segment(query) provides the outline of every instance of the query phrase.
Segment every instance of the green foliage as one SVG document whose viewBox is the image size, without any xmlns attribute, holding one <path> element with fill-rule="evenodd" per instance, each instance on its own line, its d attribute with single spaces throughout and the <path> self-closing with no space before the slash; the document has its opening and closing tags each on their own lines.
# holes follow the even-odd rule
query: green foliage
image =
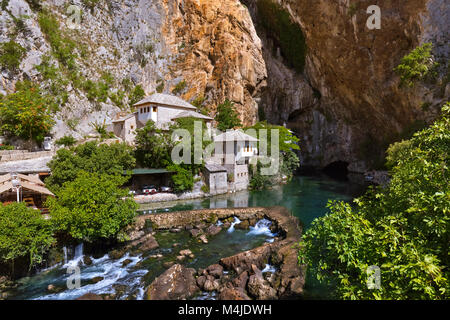
<svg viewBox="0 0 450 320">
<path fill-rule="evenodd" d="M 201 191 L 207 194 L 210 192 L 209 186 L 205 184 L 203 186 L 202 184 Z"/>
<path fill-rule="evenodd" d="M 28 207 L 23 203 L 12 203 L 7 205 L 0 205 L 0 261 L 8 263 L 12 263 L 18 258 L 25 257 L 29 257 L 30 266 L 41 263 L 45 253 L 55 241 L 52 231 L 51 225 L 49 221 L 44 219 L 38 211 Z"/>
<path fill-rule="evenodd" d="M 167 170 L 175 173 L 171 175 L 172 183 L 173 181 L 174 191 L 179 192 L 190 191 L 193 189 L 194 181 L 192 171 L 184 168 L 180 165 L 172 164 L 167 167 Z"/>
<path fill-rule="evenodd" d="M 282 158 L 281 169 L 280 167 L 281 174 L 288 176 L 286 177 L 291 177 L 295 171 L 296 170 L 298 169 L 300 165 L 300 161 L 296 153 L 295 153 L 291 150 L 287 151 L 282 154 Z"/>
<path fill-rule="evenodd" d="M 193 100 L 191 104 L 197 108 L 199 113 L 203 114 L 204 115 L 208 115 L 209 113 L 209 111 L 207 107 L 205 105 L 204 107 L 205 97 L 200 95 Z"/>
<path fill-rule="evenodd" d="M 223 103 L 218 105 L 217 109 L 217 113 L 215 119 L 217 121 L 219 130 L 224 131 L 238 127 L 242 126 L 238 113 L 236 111 L 233 103 L 227 99 Z"/>
<path fill-rule="evenodd" d="M 48 205 L 55 230 L 66 233 L 76 239 L 90 242 L 101 239 L 109 239 L 116 238 L 120 231 L 132 222 L 135 216 L 138 205 L 129 197 L 128 190 L 120 188 L 126 182 L 127 177 L 85 172 L 81 170 L 78 174 L 76 179 L 65 183 L 61 189 L 57 192 L 57 198 L 49 198 Z"/>
<path fill-rule="evenodd" d="M 252 126 L 245 129 L 249 135 L 254 136 L 260 140 L 260 146 L 262 141 L 267 143 L 268 152 L 270 148 L 272 141 L 272 130 L 278 130 L 279 142 L 279 152 L 287 152 L 293 150 L 301 150 L 298 144 L 299 140 L 290 130 L 283 126 L 274 125 L 270 124 L 265 121 L 261 121 Z M 267 133 L 265 137 L 260 135 L 262 131 L 263 133 L 265 129 Z M 255 135 L 251 129 L 256 130 L 256 137 Z"/>
<path fill-rule="evenodd" d="M 91 173 L 114 175 L 120 176 L 127 170 L 134 168 L 136 162 L 130 147 L 123 143 L 107 145 L 103 144 L 99 145 L 95 142 L 89 142 L 70 149 L 60 149 L 54 158 L 50 161 L 48 165 L 53 174 L 46 179 L 46 184 L 52 191 L 57 192 L 65 182 L 72 181 L 77 177 L 80 171 L 85 171 Z"/>
<path fill-rule="evenodd" d="M 303 33 L 300 27 L 291 20 L 289 13 L 285 10 L 277 3 L 272 0 L 258 0 L 257 3 L 258 12 L 261 18 L 260 21 L 270 36 L 276 41 L 280 48 L 282 54 L 295 70 L 301 73 L 304 68 L 307 48 Z"/>
<path fill-rule="evenodd" d="M 4 144 L 0 144 L 0 150 L 14 150 L 15 148 L 15 147 L 10 145 Z"/>
<path fill-rule="evenodd" d="M 185 89 L 187 85 L 186 81 L 185 80 L 181 80 L 172 90 L 172 93 L 176 95 L 177 95 L 183 92 Z"/>
<path fill-rule="evenodd" d="M 53 102 L 50 97 L 42 94 L 38 86 L 32 83 L 20 83 L 16 84 L 17 91 L 4 97 L 0 101 L 0 115 L 1 125 L 0 129 L 4 135 L 8 135 L 17 136 L 27 140 L 33 140 L 39 143 L 43 141 L 45 134 L 49 133 L 54 123 L 53 117 L 50 108 Z"/>
<path fill-rule="evenodd" d="M 70 70 L 76 70 L 76 54 L 75 50 L 76 46 L 76 43 L 68 37 L 63 34 L 60 27 L 58 20 L 50 13 L 45 11 L 40 11 L 38 19 L 39 25 L 46 38 L 50 44 L 53 54 L 58 61 L 64 66 Z"/>
<path fill-rule="evenodd" d="M 403 83 L 410 87 L 413 87 L 415 82 L 424 79 L 427 75 L 435 73 L 432 71 L 437 65 L 437 63 L 434 63 L 432 55 L 432 43 L 424 43 L 423 45 L 418 47 L 413 50 L 407 55 L 402 58 L 400 64 L 394 69 L 400 76 L 402 85 Z"/>
<path fill-rule="evenodd" d="M 262 175 L 261 172 L 262 165 L 259 161 L 256 166 L 256 169 L 252 164 L 250 170 L 252 172 L 251 177 L 249 183 L 249 188 L 252 190 L 261 190 L 266 189 L 272 186 L 273 186 L 273 177 L 268 175 Z"/>
<path fill-rule="evenodd" d="M 14 72 L 18 70 L 19 66 L 26 54 L 26 49 L 21 46 L 21 45 L 17 43 L 12 40 L 8 42 L 2 43 L 0 45 L 0 66 L 6 69 Z"/>
<path fill-rule="evenodd" d="M 348 11 L 347 9 L 347 14 L 351 17 L 353 17 L 356 13 L 358 9 L 359 6 L 358 3 L 351 3 L 349 6 Z"/>
<path fill-rule="evenodd" d="M 170 154 L 171 146 L 171 140 L 169 135 L 161 130 L 156 128 L 154 121 L 149 120 L 143 128 L 136 130 L 136 141 L 135 139 L 136 148 L 135 153 L 136 159 L 141 166 L 151 168 L 161 168 L 165 167 L 171 163 L 171 158 Z"/>
<path fill-rule="evenodd" d="M 132 106 L 144 98 L 145 94 L 145 92 L 141 85 L 137 85 L 133 90 L 130 95 L 129 98 L 129 102 L 131 106 Z"/>
<path fill-rule="evenodd" d="M 303 237 L 303 247 L 300 252 L 299 257 L 301 263 L 308 263 L 317 274 L 319 280 L 330 283 L 336 296 L 345 299 L 450 299 L 450 278 L 448 246 L 450 242 L 450 175 L 449 171 L 450 159 L 450 103 L 442 107 L 442 117 L 429 127 L 415 134 L 412 139 L 396 144 L 389 149 L 388 162 L 391 167 L 392 179 L 386 187 L 372 188 L 362 197 L 355 200 L 355 208 L 344 202 L 329 202 L 331 212 L 324 217 L 317 219 Z M 381 272 L 381 289 L 369 290 L 366 283 L 368 277 L 367 268 L 372 265 L 380 266 Z"/>
<path fill-rule="evenodd" d="M 55 144 L 59 146 L 63 146 L 68 147 L 72 146 L 78 141 L 72 136 L 68 136 L 66 135 L 55 141 Z"/>
</svg>

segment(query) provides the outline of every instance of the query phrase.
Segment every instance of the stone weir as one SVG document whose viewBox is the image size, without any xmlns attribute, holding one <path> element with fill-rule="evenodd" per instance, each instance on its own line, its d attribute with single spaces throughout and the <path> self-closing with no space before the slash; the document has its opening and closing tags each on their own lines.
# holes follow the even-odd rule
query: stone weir
<svg viewBox="0 0 450 320">
<path fill-rule="evenodd" d="M 276 232 L 278 236 L 274 242 L 228 257 L 223 258 L 216 264 L 200 270 L 190 269 L 178 264 L 172 266 L 152 282 L 147 289 L 147 298 L 152 300 L 171 299 L 188 299 L 193 298 L 201 292 L 216 292 L 216 298 L 221 300 L 278 299 L 292 299 L 301 298 L 303 293 L 305 270 L 304 266 L 299 266 L 297 256 L 299 243 L 301 236 L 301 229 L 298 219 L 292 216 L 286 208 L 281 207 L 262 208 L 249 208 L 209 209 L 147 215 L 138 217 L 131 233 L 135 237 L 144 234 L 146 229 L 161 230 L 188 229 L 194 237 L 203 237 L 203 241 L 207 241 L 206 235 L 212 235 L 220 231 L 216 225 L 219 220 L 227 225 L 235 218 L 241 219 L 240 228 L 247 228 L 255 224 L 259 220 L 264 218 L 272 221 L 271 231 Z M 262 272 L 268 263 L 277 269 L 274 273 Z"/>
</svg>

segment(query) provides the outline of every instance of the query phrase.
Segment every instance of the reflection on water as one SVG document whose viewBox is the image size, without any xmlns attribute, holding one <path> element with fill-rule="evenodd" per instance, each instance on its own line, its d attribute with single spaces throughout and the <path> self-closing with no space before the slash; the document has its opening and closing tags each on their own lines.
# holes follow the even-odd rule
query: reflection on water
<svg viewBox="0 0 450 320">
<path fill-rule="evenodd" d="M 344 181 L 335 180 L 323 175 L 313 175 L 309 176 L 295 176 L 288 184 L 277 186 L 270 190 L 256 191 L 250 191 L 246 190 L 230 194 L 215 196 L 210 198 L 189 200 L 181 202 L 163 203 L 153 203 L 141 205 L 141 213 L 158 213 L 170 211 L 179 211 L 212 208 L 222 208 L 283 206 L 287 208 L 297 217 L 301 220 L 306 229 L 310 226 L 312 221 L 316 218 L 322 216 L 327 212 L 326 205 L 329 200 L 338 200 L 349 201 L 356 197 L 361 195 L 366 188 L 366 184 L 355 179 Z"/>
</svg>

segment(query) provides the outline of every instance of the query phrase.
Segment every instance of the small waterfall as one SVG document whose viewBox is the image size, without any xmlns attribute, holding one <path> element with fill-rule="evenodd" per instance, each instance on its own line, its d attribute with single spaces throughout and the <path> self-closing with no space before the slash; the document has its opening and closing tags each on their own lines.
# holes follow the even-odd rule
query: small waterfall
<svg viewBox="0 0 450 320">
<path fill-rule="evenodd" d="M 223 222 L 219 220 L 218 222 L 217 220 L 216 226 L 222 226 L 223 224 Z"/>
<path fill-rule="evenodd" d="M 268 273 L 266 272 L 274 273 L 276 272 L 276 268 L 275 267 L 268 264 L 266 264 L 264 270 L 263 268 L 262 273 Z"/>
<path fill-rule="evenodd" d="M 74 259 L 77 259 L 82 257 L 83 255 L 83 243 L 81 243 L 77 245 L 75 249 L 75 254 Z"/>
<path fill-rule="evenodd" d="M 234 232 L 234 228 L 235 230 L 234 226 L 237 224 L 241 223 L 241 219 L 240 221 L 237 217 L 234 217 L 234 221 L 231 224 L 230 228 L 228 229 L 228 233 L 230 233 Z"/>
<path fill-rule="evenodd" d="M 67 247 L 65 246 L 63 247 L 64 259 L 64 265 L 67 264 Z"/>
<path fill-rule="evenodd" d="M 74 256 L 72 260 L 68 261 L 65 262 L 64 267 L 66 268 L 70 266 L 73 267 L 73 266 L 77 266 L 81 263 L 83 262 L 83 243 L 79 243 L 75 248 L 74 252 Z M 66 255 L 65 260 L 67 260 L 67 256 Z M 67 253 L 67 248 L 66 251 Z"/>
<path fill-rule="evenodd" d="M 250 231 L 246 234 L 249 235 L 265 235 L 269 237 L 273 237 L 277 235 L 276 234 L 272 233 L 269 227 L 273 224 L 270 220 L 266 219 L 262 219 L 257 222 L 254 227 L 250 227 Z"/>
</svg>

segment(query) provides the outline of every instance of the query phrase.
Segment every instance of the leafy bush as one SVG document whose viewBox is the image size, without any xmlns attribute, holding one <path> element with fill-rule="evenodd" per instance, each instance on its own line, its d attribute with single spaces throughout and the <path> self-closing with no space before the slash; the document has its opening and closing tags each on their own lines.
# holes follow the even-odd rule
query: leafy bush
<svg viewBox="0 0 450 320">
<path fill-rule="evenodd" d="M 5 263 L 9 263 L 13 264 L 16 259 L 24 257 L 28 257 L 30 266 L 41 263 L 45 253 L 55 241 L 52 231 L 51 225 L 49 221 L 44 219 L 38 211 L 28 207 L 23 203 L 13 203 L 5 205 L 0 205 L 0 260 Z"/>
<path fill-rule="evenodd" d="M 17 71 L 22 61 L 26 54 L 26 49 L 21 46 L 21 45 L 17 43 L 12 40 L 8 42 L 2 43 L 0 45 L 0 66 L 8 70 L 13 71 Z"/>
<path fill-rule="evenodd" d="M 39 25 L 46 38 L 49 42 L 52 49 L 53 55 L 57 58 L 59 62 L 70 70 L 76 70 L 76 51 L 75 53 L 76 44 L 74 41 L 62 34 L 62 32 L 58 21 L 51 13 L 44 11 L 40 11 L 38 19 Z"/>
<path fill-rule="evenodd" d="M 261 174 L 261 170 L 262 166 L 260 162 L 258 162 L 255 169 L 253 165 L 251 167 L 251 177 L 249 183 L 249 188 L 252 190 L 261 190 L 266 189 L 272 186 L 273 184 L 273 178 L 272 176 L 264 175 Z"/>
<path fill-rule="evenodd" d="M 63 146 L 68 147 L 73 146 L 77 141 L 73 136 L 69 136 L 65 135 L 67 136 L 62 137 L 54 142 L 56 143 L 55 144 L 59 146 Z"/>
<path fill-rule="evenodd" d="M 101 239 L 113 239 L 117 237 L 120 231 L 132 222 L 136 215 L 137 205 L 133 200 L 129 198 L 128 190 L 120 188 L 126 182 L 127 177 L 85 172 L 81 170 L 75 180 L 64 183 L 63 187 L 57 191 L 57 198 L 49 198 L 48 205 L 55 230 L 69 234 L 73 238 L 85 241 L 92 242 Z"/>
<path fill-rule="evenodd" d="M 449 182 L 450 148 L 450 103 L 442 107 L 442 117 L 428 128 L 417 133 L 410 140 L 395 145 L 389 149 L 388 163 L 390 162 L 392 179 L 386 187 L 372 188 L 362 197 L 355 200 L 355 207 L 343 202 L 329 202 L 331 212 L 324 217 L 317 219 L 303 237 L 303 246 L 299 255 L 300 262 L 309 264 L 320 280 L 330 284 L 336 296 L 345 299 L 449 299 L 450 295 L 448 242 L 450 242 L 450 186 Z M 368 275 L 367 268 L 372 265 L 378 266 L 381 270 L 381 289 L 369 290 L 367 284 Z"/>
<path fill-rule="evenodd" d="M 187 85 L 187 84 L 185 80 L 183 80 L 178 83 L 177 84 L 172 90 L 172 93 L 177 95 L 183 92 Z"/>
<path fill-rule="evenodd" d="M 424 43 L 423 45 L 418 47 L 413 50 L 407 55 L 402 58 L 400 64 L 394 69 L 400 76 L 402 85 L 403 83 L 410 87 L 414 86 L 415 81 L 421 80 L 423 79 L 432 72 L 433 68 L 437 66 L 437 63 L 434 63 L 432 55 L 432 43 Z"/>
<path fill-rule="evenodd" d="M 171 179 L 173 183 L 174 189 L 174 191 L 179 192 L 190 191 L 192 190 L 194 185 L 194 181 L 192 171 L 184 168 L 180 165 L 172 164 L 167 167 L 167 170 L 175 173 L 171 175 Z"/>
<path fill-rule="evenodd" d="M 42 94 L 38 86 L 32 83 L 18 83 L 16 92 L 8 95 L 0 100 L 0 119 L 2 124 L 0 128 L 3 134 L 17 136 L 27 140 L 33 140 L 39 143 L 43 141 L 45 135 L 49 133 L 54 123 L 53 117 L 50 108 L 53 102 L 49 96 Z"/>
<path fill-rule="evenodd" d="M 91 173 L 114 175 L 122 175 L 127 170 L 131 170 L 135 165 L 135 159 L 133 156 L 131 148 L 124 143 L 107 145 L 103 144 L 99 145 L 95 142 L 89 142 L 70 149 L 60 149 L 52 160 L 48 164 L 53 174 L 46 179 L 47 187 L 56 192 L 66 182 L 75 180 L 81 170 Z"/>
<path fill-rule="evenodd" d="M 291 20 L 289 13 L 285 10 L 277 3 L 272 0 L 258 0 L 257 3 L 258 13 L 260 16 L 260 21 L 270 36 L 276 41 L 280 48 L 282 54 L 295 70 L 301 73 L 304 69 L 306 54 L 306 42 L 301 28 Z"/>
<path fill-rule="evenodd" d="M 135 153 L 137 161 L 141 166 L 151 168 L 161 168 L 165 167 L 171 163 L 171 145 L 170 136 L 165 133 L 161 130 L 156 128 L 154 121 L 149 120 L 143 128 L 136 130 L 136 137 L 135 141 L 136 147 Z"/>
<path fill-rule="evenodd" d="M 10 145 L 0 144 L 0 150 L 14 150 L 15 148 L 15 147 Z"/>
<path fill-rule="evenodd" d="M 130 95 L 129 98 L 129 102 L 131 106 L 132 106 L 144 98 L 145 94 L 145 92 L 141 85 L 137 85 L 133 90 Z"/>
<path fill-rule="evenodd" d="M 218 105 L 217 109 L 217 113 L 215 119 L 217 121 L 219 130 L 224 131 L 238 127 L 242 126 L 242 124 L 232 102 L 227 99 L 223 103 Z"/>
</svg>

